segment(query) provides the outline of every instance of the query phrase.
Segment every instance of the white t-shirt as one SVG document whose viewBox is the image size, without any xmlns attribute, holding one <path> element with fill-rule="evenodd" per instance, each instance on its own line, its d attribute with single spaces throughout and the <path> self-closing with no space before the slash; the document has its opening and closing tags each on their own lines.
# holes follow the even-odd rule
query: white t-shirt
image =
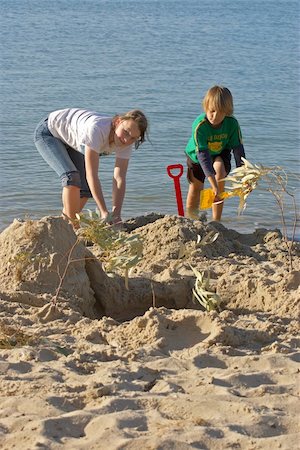
<svg viewBox="0 0 300 450">
<path fill-rule="evenodd" d="M 54 111 L 48 115 L 48 128 L 53 136 L 61 140 L 72 148 L 84 154 L 86 144 L 88 146 L 100 155 L 115 153 L 118 158 L 123 159 L 129 159 L 132 152 L 132 146 L 118 147 L 113 143 L 109 146 L 109 136 L 111 128 L 112 118 L 98 114 L 98 113 L 82 109 L 77 109 L 73 108 Z"/>
</svg>

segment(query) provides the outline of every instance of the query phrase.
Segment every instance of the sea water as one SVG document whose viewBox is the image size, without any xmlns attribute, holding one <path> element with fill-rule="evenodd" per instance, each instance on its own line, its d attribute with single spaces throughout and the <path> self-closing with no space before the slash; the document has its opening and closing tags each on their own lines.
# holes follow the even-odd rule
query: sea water
<svg viewBox="0 0 300 450">
<path fill-rule="evenodd" d="M 112 115 L 134 108 L 143 109 L 150 121 L 150 142 L 145 143 L 134 154 L 129 167 L 126 196 L 123 209 L 123 219 L 152 212 L 176 214 L 177 210 L 173 180 L 167 176 L 166 165 L 185 164 L 184 148 L 190 136 L 192 120 L 202 112 L 201 101 L 208 88 L 215 84 L 225 85 L 232 91 L 236 116 L 241 126 L 247 160 L 268 166 L 282 166 L 288 173 L 289 187 L 294 194 L 299 188 L 299 52 L 299 3 L 293 0 L 183 0 L 16 0 L 0 0 L 1 23 L 0 32 L 1 39 L 0 176 L 1 189 L 0 206 L 0 230 L 17 218 L 36 218 L 61 212 L 61 191 L 59 179 L 39 155 L 33 143 L 33 132 L 40 119 L 53 110 L 69 107 L 81 107 Z M 238 198 L 227 200 L 224 207 L 223 221 L 225 225 L 242 232 L 252 232 L 256 227 L 281 228 L 280 213 L 273 196 L 262 187 L 250 195 L 244 215 L 237 217 Z M 107 203 L 110 205 L 114 157 L 102 157 L 99 173 Z M 291 200 L 287 198 L 285 215 L 290 233 L 294 214 Z M 182 175 L 180 182 L 184 202 L 188 186 L 186 178 Z M 90 200 L 88 208 L 95 209 L 95 203 Z"/>
</svg>

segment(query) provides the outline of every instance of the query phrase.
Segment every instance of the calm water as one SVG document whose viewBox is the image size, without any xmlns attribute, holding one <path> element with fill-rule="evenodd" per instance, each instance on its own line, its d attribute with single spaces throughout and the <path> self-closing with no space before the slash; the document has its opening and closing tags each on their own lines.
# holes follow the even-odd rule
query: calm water
<svg viewBox="0 0 300 450">
<path fill-rule="evenodd" d="M 33 144 L 32 135 L 37 122 L 51 110 L 68 107 L 84 107 L 110 114 L 122 112 L 134 107 L 142 108 L 150 118 L 151 129 L 150 133 L 151 143 L 144 144 L 134 155 L 130 164 L 127 193 L 123 210 L 124 218 L 155 211 L 175 214 L 177 210 L 172 180 L 167 176 L 166 165 L 176 163 L 185 164 L 184 148 L 189 137 L 192 121 L 201 111 L 201 100 L 207 89 L 214 84 L 224 84 L 232 90 L 235 104 L 235 114 L 241 124 L 247 159 L 266 165 L 280 165 L 290 172 L 290 187 L 299 189 L 299 182 L 293 178 L 299 171 L 299 7 L 296 0 L 214 0 L 71 0 L 0 0 L 1 24 L 1 69 L 0 82 L 2 94 L 0 112 L 1 135 L 0 166 L 1 191 L 0 210 L 0 229 L 4 228 L 16 217 L 40 217 L 50 214 L 59 214 L 61 209 L 59 180 L 38 154 Z M 240 231 L 250 231 L 258 226 L 275 227 L 280 226 L 279 214 L 272 195 L 256 190 L 249 198 L 247 209 L 241 218 L 236 217 L 237 203 L 233 199 L 226 202 L 224 213 L 224 223 Z M 107 200 L 110 196 L 113 158 L 101 158 L 100 175 Z M 184 199 L 187 191 L 187 180 L 182 176 L 181 185 Z M 292 218 L 291 205 L 287 201 L 287 218 Z"/>
</svg>

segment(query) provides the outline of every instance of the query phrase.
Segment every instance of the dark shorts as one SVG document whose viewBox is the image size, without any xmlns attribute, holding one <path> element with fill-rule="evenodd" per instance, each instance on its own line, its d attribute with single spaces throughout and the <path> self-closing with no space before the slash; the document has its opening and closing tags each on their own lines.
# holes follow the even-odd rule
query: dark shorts
<svg viewBox="0 0 300 450">
<path fill-rule="evenodd" d="M 205 175 L 200 164 L 201 163 L 194 163 L 188 156 L 187 158 L 187 168 L 188 166 L 187 177 L 188 181 L 191 182 L 191 173 L 198 180 L 203 183 L 204 183 L 205 179 Z M 212 161 L 214 164 L 215 158 L 220 157 L 223 161 L 226 173 L 226 177 L 228 175 L 231 170 L 231 150 L 228 149 L 224 149 L 221 153 L 215 156 L 211 156 Z"/>
</svg>

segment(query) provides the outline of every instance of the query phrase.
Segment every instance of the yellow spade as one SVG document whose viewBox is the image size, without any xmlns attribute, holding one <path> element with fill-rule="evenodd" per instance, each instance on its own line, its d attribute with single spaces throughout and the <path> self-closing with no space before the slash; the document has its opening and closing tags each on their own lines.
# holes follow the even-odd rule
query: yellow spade
<svg viewBox="0 0 300 450">
<path fill-rule="evenodd" d="M 209 188 L 202 190 L 200 194 L 200 200 L 199 209 L 206 209 L 211 208 L 213 204 L 216 204 L 221 203 L 227 198 L 238 195 L 238 193 L 234 191 L 232 192 L 226 192 L 228 191 L 223 192 L 219 195 L 220 201 L 216 202 L 214 202 L 215 196 L 214 192 Z"/>
</svg>

